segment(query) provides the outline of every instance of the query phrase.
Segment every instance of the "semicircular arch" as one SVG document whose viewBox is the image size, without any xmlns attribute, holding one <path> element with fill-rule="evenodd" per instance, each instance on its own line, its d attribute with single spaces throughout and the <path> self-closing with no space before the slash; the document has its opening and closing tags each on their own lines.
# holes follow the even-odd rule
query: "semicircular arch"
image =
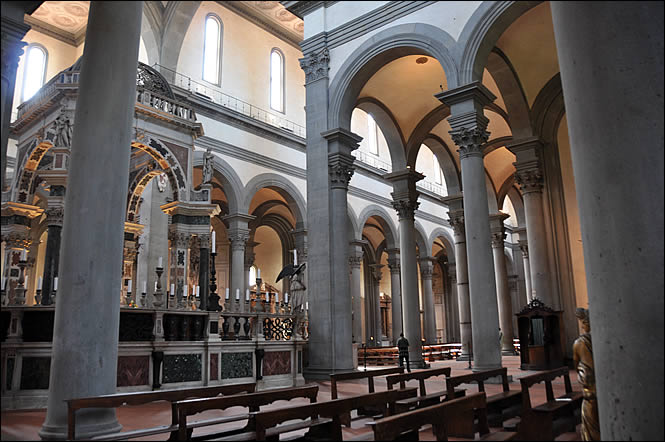
<svg viewBox="0 0 665 442">
<path fill-rule="evenodd" d="M 399 246 L 398 241 L 397 232 L 387 211 L 383 208 L 377 205 L 371 205 L 363 209 L 359 216 L 357 225 L 358 229 L 358 236 L 362 239 L 362 231 L 368 219 L 372 217 L 375 217 L 383 229 L 388 248 L 394 248 Z"/>
<path fill-rule="evenodd" d="M 280 175 L 273 173 L 265 173 L 253 177 L 246 185 L 243 192 L 244 196 L 240 207 L 241 213 L 248 213 L 252 200 L 258 191 L 263 188 L 269 188 L 276 191 L 286 200 L 293 215 L 296 221 L 296 228 L 305 228 L 306 224 L 306 203 L 300 192 L 294 184 L 286 178 Z"/>
</svg>

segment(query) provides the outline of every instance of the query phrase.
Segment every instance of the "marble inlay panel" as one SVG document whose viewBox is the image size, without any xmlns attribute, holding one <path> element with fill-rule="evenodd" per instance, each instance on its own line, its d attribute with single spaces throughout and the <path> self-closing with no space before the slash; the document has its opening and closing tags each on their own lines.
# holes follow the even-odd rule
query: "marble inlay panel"
<svg viewBox="0 0 665 442">
<path fill-rule="evenodd" d="M 117 379 L 117 387 L 131 386 L 149 385 L 149 356 L 118 356 Z"/>
<path fill-rule="evenodd" d="M 50 367 L 51 357 L 24 357 L 22 362 L 20 388 L 21 390 L 42 389 L 48 389 L 49 385 Z"/>
<path fill-rule="evenodd" d="M 243 352 L 241 353 L 221 353 L 221 379 L 249 377 L 253 376 L 253 356 L 251 352 Z"/>
<path fill-rule="evenodd" d="M 214 353 L 210 355 L 210 380 L 217 380 L 218 378 L 218 353 Z"/>
<path fill-rule="evenodd" d="M 202 380 L 202 365 L 201 354 L 178 354 L 174 355 L 164 355 L 162 382 L 167 383 L 198 381 Z"/>
<path fill-rule="evenodd" d="M 291 373 L 291 351 L 282 351 L 268 352 L 266 351 L 263 361 L 263 376 L 288 374 Z"/>
</svg>

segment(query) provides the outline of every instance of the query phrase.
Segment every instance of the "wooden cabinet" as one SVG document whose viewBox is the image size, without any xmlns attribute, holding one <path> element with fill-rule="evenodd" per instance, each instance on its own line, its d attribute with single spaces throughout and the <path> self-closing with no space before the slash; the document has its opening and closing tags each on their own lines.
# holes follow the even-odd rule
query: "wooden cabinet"
<svg viewBox="0 0 665 442">
<path fill-rule="evenodd" d="M 518 330 L 520 344 L 521 370 L 544 370 L 556 368 L 564 365 L 564 339 L 562 315 L 562 311 L 555 311 L 545 305 L 536 297 L 517 314 Z"/>
</svg>

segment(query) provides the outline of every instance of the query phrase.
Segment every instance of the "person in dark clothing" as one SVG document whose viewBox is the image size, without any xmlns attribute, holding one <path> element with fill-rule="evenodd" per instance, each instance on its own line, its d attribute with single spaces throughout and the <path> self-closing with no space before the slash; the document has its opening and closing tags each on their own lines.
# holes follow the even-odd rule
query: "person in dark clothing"
<svg viewBox="0 0 665 442">
<path fill-rule="evenodd" d="M 409 362 L 409 344 L 408 340 L 404 337 L 403 333 L 400 333 L 400 337 L 397 342 L 397 345 L 399 353 L 399 363 L 400 367 L 403 367 L 403 360 L 406 359 L 406 367 L 408 372 L 411 372 Z"/>
</svg>

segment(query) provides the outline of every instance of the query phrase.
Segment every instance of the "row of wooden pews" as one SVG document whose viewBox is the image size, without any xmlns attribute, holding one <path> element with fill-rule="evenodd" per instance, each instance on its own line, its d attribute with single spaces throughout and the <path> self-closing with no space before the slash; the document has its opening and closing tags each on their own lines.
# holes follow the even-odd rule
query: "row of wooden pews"
<svg viewBox="0 0 665 442">
<path fill-rule="evenodd" d="M 122 440 L 170 433 L 170 440 L 280 440 L 280 436 L 304 437 L 308 440 L 347 440 L 350 433 L 357 440 L 386 440 L 415 437 L 423 427 L 430 425 L 437 440 L 445 440 L 449 437 L 474 438 L 477 433 L 480 440 L 552 440 L 564 431 L 574 431 L 579 419 L 581 393 L 573 392 L 566 367 L 534 374 L 520 379 L 521 390 L 510 390 L 506 368 L 451 377 L 449 367 L 403 373 L 400 368 L 331 374 L 331 401 L 317 402 L 318 384 L 256 392 L 254 383 L 178 390 L 130 393 L 68 400 L 69 412 L 69 440 L 76 439 L 76 413 L 87 408 L 107 408 L 163 401 L 171 402 L 172 417 L 170 425 L 166 425 L 99 436 L 94 440 Z M 338 398 L 338 383 L 367 378 L 369 393 Z M 529 388 L 541 382 L 545 383 L 547 403 L 536 406 L 531 405 Z M 501 378 L 503 391 L 488 396 L 484 386 L 489 380 Z M 428 393 L 425 388 L 425 379 L 443 377 L 442 390 Z M 552 382 L 559 377 L 564 378 L 565 394 L 555 398 Z M 214 410 L 234 410 L 212 418 L 194 420 L 196 416 Z M 388 390 L 375 392 L 375 379 L 385 377 Z M 457 388 L 475 382 L 479 386 L 476 394 Z M 352 421 L 370 419 L 360 429 L 351 427 Z M 500 427 L 503 422 L 505 431 L 490 431 L 489 427 Z M 418 381 L 418 388 L 408 386 L 409 381 Z M 264 407 L 279 402 L 280 408 Z M 343 426 L 351 428 L 343 433 Z M 295 404 L 289 401 L 302 399 Z"/>
</svg>

